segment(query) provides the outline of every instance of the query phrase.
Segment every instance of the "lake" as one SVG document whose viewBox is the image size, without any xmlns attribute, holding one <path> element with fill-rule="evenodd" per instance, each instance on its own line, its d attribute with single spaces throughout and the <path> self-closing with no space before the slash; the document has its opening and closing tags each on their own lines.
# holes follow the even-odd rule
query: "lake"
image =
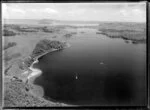
<svg viewBox="0 0 150 110">
<path fill-rule="evenodd" d="M 44 90 L 44 97 L 49 100 L 53 100 L 55 102 L 62 102 L 67 104 L 76 105 L 97 105 L 101 106 L 108 105 L 127 105 L 132 106 L 136 105 L 140 106 L 146 105 L 146 100 L 145 102 L 146 96 L 146 44 L 133 44 L 130 42 L 128 43 L 123 40 L 118 38 L 114 39 L 108 37 L 100 34 L 96 34 L 96 30 L 92 29 L 83 29 L 84 33 L 80 33 L 77 29 L 77 34 L 72 36 L 69 38 L 62 38 L 66 41 L 72 46 L 63 50 L 53 52 L 39 58 L 39 62 L 33 66 L 42 70 L 42 74 L 34 80 L 34 84 L 42 86 Z"/>
</svg>

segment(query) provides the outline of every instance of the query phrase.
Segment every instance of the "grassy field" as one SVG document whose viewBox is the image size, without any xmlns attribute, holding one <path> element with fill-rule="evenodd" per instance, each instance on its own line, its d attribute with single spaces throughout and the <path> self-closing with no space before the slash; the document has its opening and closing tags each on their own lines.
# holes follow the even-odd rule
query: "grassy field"
<svg viewBox="0 0 150 110">
<path fill-rule="evenodd" d="M 65 106 L 65 104 L 61 103 L 55 103 L 51 101 L 47 101 L 47 100 L 41 97 L 36 95 L 33 93 L 34 89 L 34 85 L 31 83 L 27 83 L 27 77 L 31 74 L 31 70 L 29 69 L 30 65 L 34 62 L 35 58 L 44 53 L 52 49 L 63 49 L 64 46 L 65 48 L 64 38 L 68 38 L 73 37 L 77 34 L 84 34 L 88 32 L 83 30 L 86 28 L 91 29 L 95 29 L 96 34 L 103 34 L 107 36 L 105 37 L 116 38 L 121 38 L 125 40 L 132 40 L 133 43 L 145 43 L 146 39 L 145 24 L 135 23 L 99 23 L 99 25 L 93 26 L 79 26 L 59 25 L 55 25 L 57 26 L 51 25 L 32 25 L 26 24 L 28 25 L 22 24 L 5 24 L 3 27 L 3 54 L 4 58 L 3 59 L 4 63 L 3 66 L 5 70 L 4 71 L 4 105 L 5 107 L 22 106 Z"/>
<path fill-rule="evenodd" d="M 59 34 L 59 37 L 65 35 L 66 34 L 65 30 L 63 30 L 59 27 L 44 27 L 20 25 L 5 25 L 4 28 L 6 30 L 10 30 L 15 33 L 18 33 L 14 35 L 14 34 L 7 36 L 6 31 L 3 31 L 3 52 L 4 60 L 3 58 L 5 71 L 4 72 L 5 77 L 4 82 L 5 87 L 4 88 L 5 92 L 4 102 L 4 106 L 8 107 L 17 106 L 60 106 L 64 105 L 60 103 L 55 103 L 48 101 L 43 98 L 38 98 L 32 94 L 31 93 L 33 92 L 28 92 L 34 90 L 32 84 L 30 84 L 26 83 L 27 78 L 31 71 L 29 71 L 29 66 L 31 65 L 36 57 L 53 48 L 58 49 L 62 49 L 65 44 L 61 43 L 61 39 L 57 39 L 58 37 L 57 37 Z M 33 88 L 28 88 L 25 86 L 29 85 Z M 28 71 L 26 74 L 22 74 L 27 71 Z"/>
</svg>

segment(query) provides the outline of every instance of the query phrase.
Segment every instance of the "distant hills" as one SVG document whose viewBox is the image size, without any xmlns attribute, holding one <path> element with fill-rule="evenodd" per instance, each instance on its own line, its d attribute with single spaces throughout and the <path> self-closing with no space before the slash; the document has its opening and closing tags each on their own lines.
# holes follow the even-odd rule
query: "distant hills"
<svg viewBox="0 0 150 110">
<path fill-rule="evenodd" d="M 18 24 L 23 23 L 23 24 L 26 23 L 31 23 L 46 24 L 53 24 L 58 23 L 67 24 L 71 24 L 69 23 L 74 24 L 96 24 L 101 22 L 99 21 L 76 21 L 66 20 L 62 20 L 48 19 L 4 19 L 4 22 L 7 23 L 18 23 L 16 24 L 20 23 Z"/>
<path fill-rule="evenodd" d="M 48 25 L 53 24 L 51 25 L 56 25 L 61 24 L 59 25 L 64 24 L 68 25 L 71 24 L 92 24 L 90 25 L 94 24 L 109 23 L 116 23 L 114 22 L 100 21 L 77 21 L 67 20 L 63 20 L 49 19 L 5 19 L 4 18 L 3 23 L 8 24 L 39 24 L 43 25 L 41 24 L 46 25 L 47 24 Z M 128 23 L 136 23 L 134 22 L 125 22 Z M 137 23 L 140 24 L 142 23 Z M 119 23 L 118 21 L 117 23 Z M 120 23 L 122 23 L 121 21 Z"/>
</svg>

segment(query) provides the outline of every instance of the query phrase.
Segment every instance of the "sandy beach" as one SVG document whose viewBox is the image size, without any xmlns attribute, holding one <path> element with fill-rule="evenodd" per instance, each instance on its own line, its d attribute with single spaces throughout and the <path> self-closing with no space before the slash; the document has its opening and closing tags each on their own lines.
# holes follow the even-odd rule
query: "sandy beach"
<svg viewBox="0 0 150 110">
<path fill-rule="evenodd" d="M 27 78 L 28 80 L 32 77 L 38 76 L 43 73 L 42 72 L 40 69 L 34 68 L 33 69 L 33 65 L 39 62 L 38 59 L 43 56 L 51 52 L 57 51 L 57 49 L 53 49 L 51 50 L 46 52 L 41 55 L 39 55 L 39 56 L 35 58 L 35 60 L 31 65 L 29 68 L 31 71 L 31 72 Z"/>
<path fill-rule="evenodd" d="M 43 73 L 42 72 L 40 69 L 32 67 L 35 66 L 33 65 L 39 62 L 39 60 L 38 59 L 43 56 L 47 54 L 58 50 L 59 49 L 52 49 L 36 57 L 34 62 L 33 62 L 29 68 L 30 69 L 26 71 L 22 74 L 30 73 L 29 74 L 27 77 L 28 84 L 29 82 L 32 86 L 33 84 L 33 89 L 31 89 L 31 93 L 34 95 L 38 96 L 39 97 L 43 97 L 44 95 L 44 91 L 42 87 L 34 84 L 34 80 Z M 68 42 L 65 48 L 70 47 L 70 43 L 69 45 Z"/>
<path fill-rule="evenodd" d="M 57 50 L 58 49 L 53 49 L 49 51 L 44 53 L 43 54 L 38 56 L 38 58 L 37 56 L 34 62 L 33 62 L 29 68 L 28 72 L 29 74 L 27 77 L 27 79 L 28 83 L 32 85 L 33 86 L 33 90 L 32 88 L 30 92 L 31 93 L 36 96 L 39 97 L 43 97 L 44 95 L 44 91 L 42 87 L 34 84 L 34 80 L 42 74 L 42 71 L 40 69 L 36 68 L 33 67 L 33 65 L 39 62 L 38 59 L 39 58 L 51 52 L 53 52 Z"/>
<path fill-rule="evenodd" d="M 40 69 L 34 68 L 33 67 L 34 64 L 38 63 L 38 59 L 37 59 L 31 64 L 32 65 L 28 68 L 32 71 L 30 75 L 29 73 L 29 76 L 26 78 L 29 79 L 34 76 L 40 75 L 42 72 Z"/>
<path fill-rule="evenodd" d="M 34 62 L 33 62 L 29 68 L 32 72 L 31 72 L 27 78 L 27 79 L 31 79 L 30 78 L 41 74 L 43 72 L 39 69 L 35 68 L 33 68 L 33 65 L 39 62 L 38 59 L 43 56 L 47 54 L 58 50 L 59 49 L 52 49 L 36 57 Z M 70 46 L 70 44 L 67 43 L 65 48 L 71 47 Z M 26 73 L 25 71 L 24 73 Z"/>
</svg>

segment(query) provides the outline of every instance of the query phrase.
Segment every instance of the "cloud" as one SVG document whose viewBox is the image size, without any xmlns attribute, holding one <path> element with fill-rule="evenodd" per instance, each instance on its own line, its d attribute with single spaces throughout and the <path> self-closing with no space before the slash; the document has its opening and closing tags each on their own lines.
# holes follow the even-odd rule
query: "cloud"
<svg viewBox="0 0 150 110">
<path fill-rule="evenodd" d="M 2 6 L 2 19 L 7 18 L 9 18 L 9 14 L 7 12 L 8 9 L 6 4 L 3 3 Z"/>
<path fill-rule="evenodd" d="M 17 13 L 24 14 L 26 13 L 26 10 L 22 8 L 19 4 L 7 3 L 6 6 L 7 4 L 8 12 L 12 13 L 16 13 L 19 14 Z"/>
<path fill-rule="evenodd" d="M 142 15 L 143 13 L 143 11 L 139 9 L 133 9 L 132 12 L 133 13 L 137 15 Z"/>
<path fill-rule="evenodd" d="M 143 15 L 145 11 L 142 10 L 137 8 L 133 8 L 135 9 L 122 9 L 120 10 L 120 14 L 122 14 L 124 16 L 134 16 L 132 15 L 138 16 L 142 16 Z M 146 14 L 146 13 L 145 12 L 145 14 Z"/>
<path fill-rule="evenodd" d="M 7 5 L 6 4 L 2 4 L 2 10 L 4 13 L 7 9 Z"/>
<path fill-rule="evenodd" d="M 57 13 L 59 12 L 54 9 L 50 8 L 46 8 L 42 11 L 48 13 Z"/>
<path fill-rule="evenodd" d="M 50 3 L 46 4 L 42 3 L 16 3 L 2 3 L 2 15 L 5 17 L 13 19 L 26 19 L 24 18 L 31 19 L 35 19 L 40 18 L 38 19 L 44 18 L 68 20 L 99 20 L 104 21 L 108 20 L 109 21 L 133 21 L 145 21 L 146 17 L 146 7 L 145 3 L 133 3 L 135 4 L 129 3 L 85 3 L 57 3 L 59 4 L 54 3 Z"/>
<path fill-rule="evenodd" d="M 80 15 L 85 13 L 87 11 L 84 9 L 74 9 L 70 11 L 68 11 L 68 14 L 73 15 Z"/>
<path fill-rule="evenodd" d="M 12 8 L 11 11 L 15 13 L 19 13 L 23 14 L 27 13 L 23 10 L 18 8 Z"/>
<path fill-rule="evenodd" d="M 124 16 L 128 16 L 129 12 L 127 10 L 123 9 L 121 11 L 120 9 L 120 14 Z"/>
<path fill-rule="evenodd" d="M 13 5 L 6 3 L 2 3 L 2 17 L 3 19 L 6 18 L 8 19 L 14 17 L 20 17 L 18 16 L 24 17 L 24 16 L 26 12 L 26 11 L 22 9 L 17 5 Z"/>
<path fill-rule="evenodd" d="M 42 9 L 29 9 L 26 11 L 31 12 L 35 14 L 47 13 L 50 14 L 55 14 L 60 13 L 56 10 L 51 8 L 46 8 Z"/>
<path fill-rule="evenodd" d="M 37 12 L 37 10 L 35 9 L 30 9 L 31 12 Z"/>
<path fill-rule="evenodd" d="M 126 21 L 136 21 L 134 22 L 144 21 L 145 23 L 146 19 L 146 10 L 144 10 L 138 7 L 133 7 L 135 8 L 131 7 L 133 8 L 123 8 L 119 11 L 119 15 L 117 15 L 121 17 L 119 18 Z"/>
</svg>

